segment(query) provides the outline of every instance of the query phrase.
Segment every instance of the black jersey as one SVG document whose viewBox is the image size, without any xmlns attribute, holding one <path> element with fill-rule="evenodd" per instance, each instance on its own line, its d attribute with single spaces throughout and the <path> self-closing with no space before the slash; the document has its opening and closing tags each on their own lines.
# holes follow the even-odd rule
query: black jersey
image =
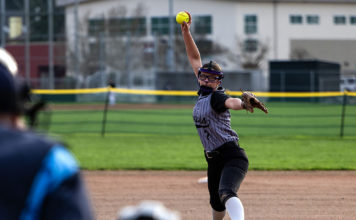
<svg viewBox="0 0 356 220">
<path fill-rule="evenodd" d="M 193 111 L 193 118 L 199 135 L 202 143 L 206 151 L 211 151 L 217 148 L 225 143 L 232 141 L 238 141 L 238 136 L 236 132 L 231 129 L 231 115 L 229 111 L 225 106 L 225 102 L 228 97 L 223 91 L 219 90 L 213 92 L 209 94 L 200 94 Z"/>
</svg>

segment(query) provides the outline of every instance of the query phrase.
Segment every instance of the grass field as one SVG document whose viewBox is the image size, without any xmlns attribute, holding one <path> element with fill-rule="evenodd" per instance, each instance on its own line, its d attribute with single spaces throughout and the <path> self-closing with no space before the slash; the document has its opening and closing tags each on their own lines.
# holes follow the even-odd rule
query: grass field
<svg viewBox="0 0 356 220">
<path fill-rule="evenodd" d="M 185 109 L 170 109 L 110 110 L 107 116 L 106 133 L 105 137 L 101 137 L 103 112 L 98 110 L 69 110 L 53 111 L 50 132 L 57 135 L 70 146 L 72 151 L 85 169 L 123 169 L 198 170 L 205 169 L 206 165 L 203 155 L 203 150 L 192 119 L 192 108 Z M 341 105 L 313 103 L 268 103 L 270 113 L 266 115 L 260 111 L 253 114 L 248 114 L 244 111 L 232 111 L 232 126 L 240 136 L 240 144 L 246 151 L 250 160 L 250 169 L 263 170 L 310 170 L 319 169 L 323 170 L 356 169 L 356 105 L 347 105 L 344 132 L 344 137 L 340 139 Z"/>
</svg>

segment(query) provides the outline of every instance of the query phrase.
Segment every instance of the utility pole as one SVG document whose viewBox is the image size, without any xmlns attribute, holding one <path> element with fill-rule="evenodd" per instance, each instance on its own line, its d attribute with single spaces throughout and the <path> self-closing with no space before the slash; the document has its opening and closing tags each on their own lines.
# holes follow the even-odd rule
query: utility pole
<svg viewBox="0 0 356 220">
<path fill-rule="evenodd" d="M 125 62 L 126 60 L 125 68 L 127 79 L 128 80 L 127 83 L 128 88 L 133 88 L 133 77 L 131 69 L 131 64 L 132 54 L 131 47 L 132 39 L 132 35 L 130 31 L 129 30 L 126 34 L 127 38 L 125 48 Z"/>
<path fill-rule="evenodd" d="M 78 12 L 79 0 L 75 0 L 74 17 L 74 27 L 75 25 L 74 32 L 74 38 L 75 56 L 75 74 L 77 78 L 79 75 L 79 70 L 80 72 L 79 65 L 79 46 L 78 37 L 79 25 Z"/>
<path fill-rule="evenodd" d="M 99 68 L 101 81 L 101 85 L 102 87 L 106 87 L 107 86 L 106 79 L 106 37 L 104 33 L 100 33 L 99 38 Z"/>
<path fill-rule="evenodd" d="M 28 0 L 24 0 L 25 10 L 25 50 L 25 70 L 26 82 L 29 83 L 30 83 L 30 77 L 31 79 L 30 72 L 30 64 L 31 66 L 30 57 L 30 18 L 30 1 Z"/>
<path fill-rule="evenodd" d="M 49 89 L 54 89 L 54 75 L 53 56 L 53 4 L 52 0 L 48 0 L 48 38 L 49 50 L 48 48 L 49 60 L 48 64 L 49 66 Z"/>
<path fill-rule="evenodd" d="M 174 0 L 168 0 L 169 2 L 169 45 L 167 57 L 168 58 L 167 60 L 169 68 L 169 71 L 172 72 L 175 70 L 175 65 L 174 46 L 174 18 L 174 11 L 173 13 L 174 7 Z"/>
<path fill-rule="evenodd" d="M 6 15 L 6 4 L 5 0 L 1 0 L 1 47 L 5 48 L 6 44 L 5 25 Z"/>
</svg>

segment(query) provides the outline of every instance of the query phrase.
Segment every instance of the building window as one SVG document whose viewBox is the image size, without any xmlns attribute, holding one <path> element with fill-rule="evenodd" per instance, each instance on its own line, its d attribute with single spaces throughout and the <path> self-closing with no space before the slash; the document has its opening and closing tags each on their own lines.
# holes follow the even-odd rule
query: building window
<svg viewBox="0 0 356 220">
<path fill-rule="evenodd" d="M 211 34 L 212 32 L 212 17 L 210 16 L 197 16 L 192 19 L 194 23 L 191 27 L 194 27 L 194 33 L 199 34 Z M 169 33 L 169 17 L 154 17 L 152 18 L 151 19 L 151 31 L 153 35 L 168 35 Z M 175 22 L 175 18 L 171 18 L 174 20 L 173 24 L 174 26 L 174 31 L 176 34 L 181 32 L 180 31 L 180 26 L 181 25 L 176 22 Z"/>
<path fill-rule="evenodd" d="M 146 18 L 142 17 L 139 17 L 135 18 L 113 18 L 109 19 L 108 26 L 108 28 L 110 36 L 124 36 L 128 34 L 130 34 L 134 36 L 142 36 L 146 35 L 147 30 L 146 25 Z"/>
<path fill-rule="evenodd" d="M 201 55 L 206 56 L 208 56 L 214 53 L 214 46 L 212 41 L 207 39 L 197 39 L 196 42 L 197 47 L 198 47 L 201 54 Z"/>
<path fill-rule="evenodd" d="M 105 32 L 105 20 L 103 19 L 90 19 L 89 21 L 88 32 L 90 36 L 96 36 L 100 34 Z"/>
<path fill-rule="evenodd" d="M 307 15 L 307 19 L 306 17 L 307 21 L 307 23 L 310 24 L 319 24 L 319 16 L 315 15 Z"/>
<path fill-rule="evenodd" d="M 303 22 L 303 17 L 300 15 L 290 15 L 290 23 L 293 24 L 302 24 Z"/>
<path fill-rule="evenodd" d="M 245 15 L 244 22 L 245 20 L 245 33 L 248 34 L 253 34 L 257 33 L 257 16 L 255 15 Z"/>
<path fill-rule="evenodd" d="M 350 24 L 352 25 L 356 25 L 356 16 L 350 16 Z"/>
<path fill-rule="evenodd" d="M 155 17 L 151 19 L 151 30 L 154 35 L 164 35 L 162 34 L 168 35 L 169 31 L 169 18 L 167 17 Z"/>
<path fill-rule="evenodd" d="M 193 22 L 194 20 L 194 30 L 196 34 L 211 34 L 212 32 L 212 17 L 210 16 L 196 16 L 198 17 L 194 17 Z"/>
<path fill-rule="evenodd" d="M 153 35 L 168 35 L 169 33 L 169 17 L 154 17 L 152 18 L 151 19 L 151 31 Z M 180 30 L 180 25 L 174 20 L 173 23 L 175 32 L 179 32 L 177 31 Z M 171 18 L 174 19 L 173 17 Z"/>
<path fill-rule="evenodd" d="M 256 52 L 258 48 L 258 41 L 254 39 L 248 39 L 244 41 L 244 51 L 247 52 Z"/>
<path fill-rule="evenodd" d="M 334 24 L 339 25 L 345 25 L 346 23 L 346 16 L 334 16 Z"/>
<path fill-rule="evenodd" d="M 290 15 L 290 23 L 293 24 L 302 24 L 303 22 L 303 17 L 300 15 Z"/>
</svg>

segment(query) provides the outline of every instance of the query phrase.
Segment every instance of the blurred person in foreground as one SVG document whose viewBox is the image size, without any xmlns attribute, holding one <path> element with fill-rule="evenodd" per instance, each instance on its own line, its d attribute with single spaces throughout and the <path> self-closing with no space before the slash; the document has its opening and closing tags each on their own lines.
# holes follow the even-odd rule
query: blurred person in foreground
<svg viewBox="0 0 356 220">
<path fill-rule="evenodd" d="M 15 76 L 17 72 L 17 66 L 16 62 L 10 54 L 5 50 L 0 47 L 0 174 L 1 178 L 0 185 L 0 219 L 4 219 L 9 220 L 14 219 L 27 220 L 38 219 L 89 220 L 94 219 L 90 203 L 79 168 L 76 161 L 69 151 L 62 145 L 47 138 L 42 137 L 27 130 L 23 121 L 23 108 L 24 104 L 20 94 L 21 87 Z"/>
<path fill-rule="evenodd" d="M 198 94 L 198 99 L 193 110 L 193 118 L 204 149 L 205 158 L 207 162 L 208 166 L 207 174 L 208 178 L 208 187 L 213 220 L 220 220 L 224 218 L 226 209 L 232 220 L 239 220 L 244 219 L 244 209 L 237 193 L 241 184 L 245 177 L 248 170 L 249 164 L 248 158 L 244 150 L 239 144 L 239 138 L 237 134 L 231 127 L 231 115 L 228 109 L 237 110 L 246 110 L 253 112 L 254 106 L 250 107 L 250 98 L 247 102 L 238 98 L 232 98 L 225 94 L 225 90 L 221 86 L 224 75 L 220 67 L 216 62 L 212 61 L 203 65 L 201 59 L 199 51 L 190 32 L 191 18 L 188 23 L 183 22 L 181 28 L 187 55 L 190 63 L 200 87 Z M 252 99 L 257 101 L 253 95 Z M 268 109 L 263 109 L 266 113 Z"/>
<path fill-rule="evenodd" d="M 118 216 L 116 220 L 180 220 L 180 216 L 178 212 L 172 211 L 166 208 L 161 202 L 157 201 L 145 200 L 147 201 L 142 201 L 139 205 L 135 206 L 127 206 L 120 210 L 118 214 Z"/>
</svg>

